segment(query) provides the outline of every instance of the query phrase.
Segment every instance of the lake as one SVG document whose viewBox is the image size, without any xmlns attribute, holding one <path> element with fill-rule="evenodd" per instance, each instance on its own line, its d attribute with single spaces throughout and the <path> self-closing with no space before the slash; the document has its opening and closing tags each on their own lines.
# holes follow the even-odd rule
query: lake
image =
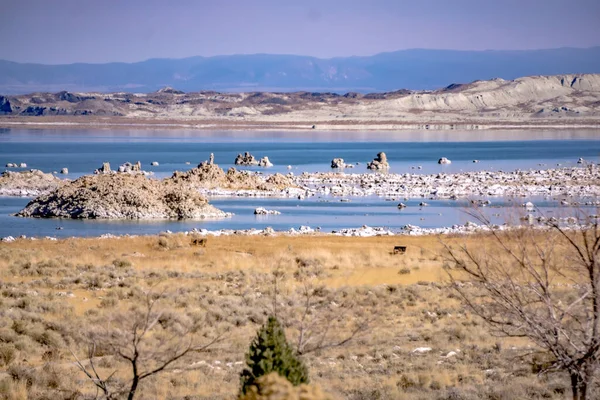
<svg viewBox="0 0 600 400">
<path fill-rule="evenodd" d="M 600 153 L 600 130 L 548 131 L 538 130 L 516 131 L 371 132 L 265 131 L 128 130 L 91 129 L 0 129 L 0 164 L 26 162 L 28 167 L 51 173 L 67 166 L 70 179 L 90 173 L 108 160 L 114 168 L 123 163 L 141 161 L 145 170 L 154 172 L 156 177 L 168 177 L 176 170 L 188 170 L 214 153 L 216 163 L 225 169 L 232 167 L 236 154 L 249 151 L 257 158 L 267 156 L 275 166 L 267 169 L 247 168 L 272 173 L 330 171 L 331 159 L 341 157 L 348 163 L 359 163 L 350 173 L 366 172 L 365 164 L 382 151 L 386 152 L 393 173 L 449 173 L 474 170 L 511 171 L 517 169 L 537 169 L 576 165 L 578 157 L 598 163 Z M 163 221 L 159 222 L 115 221 L 83 221 L 26 219 L 10 216 L 25 206 L 29 199 L 2 197 L 0 201 L 0 236 L 97 236 L 105 233 L 120 234 L 150 234 L 165 230 L 180 231 L 196 228 L 215 229 L 242 229 L 272 227 L 279 231 L 306 225 L 328 231 L 365 225 L 398 228 L 408 224 L 431 228 L 465 223 L 469 219 L 464 212 L 467 201 L 428 200 L 430 207 L 418 207 L 419 199 L 409 199 L 405 210 L 398 210 L 395 203 L 376 197 L 354 198 L 342 203 L 337 198 L 279 199 L 213 198 L 210 202 L 222 210 L 235 213 L 231 219 L 215 221 Z M 491 199 L 496 222 L 503 222 L 506 214 L 516 202 L 511 199 Z M 558 212 L 556 200 L 548 199 L 530 199 L 549 213 Z M 264 217 L 254 216 L 253 210 L 257 207 L 280 210 L 282 215 Z M 438 165 L 437 160 L 443 156 L 453 161 L 451 165 Z M 158 161 L 158 166 L 149 166 L 152 161 Z"/>
</svg>

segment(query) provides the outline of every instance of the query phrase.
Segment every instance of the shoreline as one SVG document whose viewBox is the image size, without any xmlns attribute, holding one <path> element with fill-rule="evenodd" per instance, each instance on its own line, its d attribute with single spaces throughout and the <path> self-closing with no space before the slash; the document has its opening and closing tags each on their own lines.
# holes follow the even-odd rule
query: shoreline
<svg viewBox="0 0 600 400">
<path fill-rule="evenodd" d="M 208 238 L 223 237 L 283 237 L 287 238 L 302 237 L 314 238 L 325 237 L 355 238 L 394 237 L 469 236 L 479 234 L 486 234 L 492 232 L 506 232 L 531 227 L 532 222 L 527 225 L 496 224 L 490 225 L 467 222 L 463 224 L 455 224 L 451 226 L 432 228 L 426 228 L 408 224 L 401 228 L 389 228 L 382 226 L 369 226 L 365 225 L 361 227 L 336 229 L 329 231 L 322 231 L 320 227 L 313 228 L 304 225 L 286 230 L 275 230 L 269 226 L 263 229 L 252 228 L 244 229 L 220 229 L 216 230 L 200 229 L 173 232 L 169 230 L 150 234 L 117 234 L 107 233 L 90 236 L 28 236 L 24 235 L 0 237 L 0 243 L 10 243 L 20 240 L 36 241 L 41 240 L 57 241 L 87 239 L 106 239 L 147 238 L 157 238 L 165 236 L 183 236 Z M 573 217 L 566 217 L 556 221 L 565 224 L 563 228 L 568 230 L 578 228 L 582 226 Z M 534 229 L 542 231 L 548 231 L 554 228 L 546 224 L 548 220 L 542 217 L 536 220 L 539 225 L 533 225 Z"/>
<path fill-rule="evenodd" d="M 135 129 L 144 130 L 148 129 L 193 130 L 203 131 L 210 130 L 245 131 L 399 131 L 417 130 L 428 131 L 469 131 L 502 130 L 560 130 L 567 129 L 600 130 L 600 120 L 577 121 L 572 119 L 566 120 L 524 121 L 490 121 L 486 120 L 456 121 L 382 121 L 349 120 L 317 121 L 313 123 L 303 121 L 256 121 L 210 120 L 161 119 L 126 118 L 110 117 L 105 118 L 73 117 L 0 117 L 0 128 L 21 128 L 44 129 L 60 128 L 69 129 L 85 128 L 94 129 Z"/>
</svg>

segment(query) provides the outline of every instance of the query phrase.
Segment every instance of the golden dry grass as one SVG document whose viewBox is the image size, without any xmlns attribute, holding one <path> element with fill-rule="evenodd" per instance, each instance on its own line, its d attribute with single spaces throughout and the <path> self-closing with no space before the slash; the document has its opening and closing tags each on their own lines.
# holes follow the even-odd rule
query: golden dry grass
<svg viewBox="0 0 600 400">
<path fill-rule="evenodd" d="M 70 348 L 82 357 L 85 347 L 80 334 L 104 318 L 127 309 L 139 299 L 138 291 L 158 287 L 166 289 L 165 310 L 176 315 L 203 313 L 208 331 L 227 326 L 230 331 L 227 340 L 210 352 L 196 356 L 194 367 L 167 372 L 142 384 L 140 398 L 157 399 L 169 398 L 224 399 L 236 396 L 240 363 L 257 328 L 273 310 L 273 271 L 279 271 L 277 313 L 286 324 L 290 341 L 297 338 L 297 324 L 303 309 L 303 291 L 308 286 L 315 297 L 314 315 L 339 320 L 331 338 L 343 338 L 357 321 L 369 316 L 370 329 L 346 346 L 310 353 L 305 357 L 313 381 L 336 398 L 371 399 L 479 398 L 484 396 L 502 399 L 529 397 L 561 398 L 566 384 L 563 380 L 537 377 L 526 360 L 517 358 L 519 351 L 531 345 L 523 340 L 507 340 L 491 337 L 482 322 L 468 312 L 445 283 L 443 245 L 436 236 L 359 238 L 326 236 L 275 237 L 253 236 L 209 237 L 206 247 L 192 246 L 187 235 L 175 235 L 107 239 L 23 240 L 0 244 L 0 345 L 12 346 L 17 355 L 9 364 L 0 365 L 0 387 L 14 398 L 22 398 L 24 381 L 29 398 L 68 397 L 67 393 L 85 397 L 94 393 L 92 384 L 71 365 Z M 124 379 L 128 370 L 119 362 L 107 359 L 99 370 L 107 374 L 116 369 Z M 39 373 L 43 365 L 65 369 L 63 382 L 50 384 L 53 371 Z M 491 238 L 482 235 L 458 239 L 471 245 L 484 246 Z M 405 255 L 392 255 L 395 244 L 409 247 Z M 431 347 L 432 351 L 416 355 L 414 348 Z M 456 355 L 445 359 L 445 353 L 458 350 Z M 36 371 L 35 378 L 28 378 L 28 371 Z"/>
</svg>

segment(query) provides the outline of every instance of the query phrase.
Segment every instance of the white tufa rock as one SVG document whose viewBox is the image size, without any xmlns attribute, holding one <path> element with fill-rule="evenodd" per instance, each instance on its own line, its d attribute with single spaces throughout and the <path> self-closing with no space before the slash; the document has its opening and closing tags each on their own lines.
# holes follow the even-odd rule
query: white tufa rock
<svg viewBox="0 0 600 400">
<path fill-rule="evenodd" d="M 152 166 L 159 166 L 159 163 L 156 161 L 154 161 L 149 164 Z"/>
<path fill-rule="evenodd" d="M 445 157 L 443 157 L 438 160 L 438 164 L 450 164 L 452 163 L 451 160 L 450 160 Z"/>
<path fill-rule="evenodd" d="M 279 215 L 282 213 L 276 210 L 268 210 L 264 208 L 260 207 L 254 210 L 254 214 L 257 215 Z"/>
<path fill-rule="evenodd" d="M 527 210 L 533 210 L 535 209 L 535 205 L 531 202 L 527 202 L 523 204 L 522 203 L 522 208 L 523 207 Z"/>
<path fill-rule="evenodd" d="M 68 168 L 64 167 L 66 168 L 62 168 L 60 172 L 62 174 L 68 174 L 69 172 Z"/>
<path fill-rule="evenodd" d="M 346 167 L 346 165 L 343 158 L 334 158 L 331 162 L 331 168 L 336 169 L 342 169 Z"/>
<path fill-rule="evenodd" d="M 432 349 L 431 347 L 417 347 L 419 348 L 415 348 L 412 352 L 414 354 L 424 354 L 429 352 L 433 350 Z"/>
<path fill-rule="evenodd" d="M 385 152 L 382 152 L 378 153 L 376 158 L 372 161 L 367 163 L 367 169 L 374 170 L 388 170 L 390 167 L 388 162 L 387 157 Z"/>
<path fill-rule="evenodd" d="M 272 167 L 273 165 L 270 161 L 268 157 L 266 156 L 265 156 L 259 160 L 258 165 L 258 166 L 263 167 Z"/>
</svg>

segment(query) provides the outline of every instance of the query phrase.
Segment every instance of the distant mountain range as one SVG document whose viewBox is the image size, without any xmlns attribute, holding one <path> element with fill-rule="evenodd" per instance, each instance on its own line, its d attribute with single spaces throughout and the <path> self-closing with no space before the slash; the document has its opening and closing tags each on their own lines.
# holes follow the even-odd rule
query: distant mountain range
<svg viewBox="0 0 600 400">
<path fill-rule="evenodd" d="M 435 89 L 454 84 L 494 78 L 513 79 L 523 76 L 600 72 L 600 47 L 582 49 L 576 48 L 512 51 L 465 51 L 412 49 L 361 57 L 343 57 L 324 59 L 306 56 L 260 54 L 205 57 L 193 57 L 182 59 L 153 59 L 135 63 L 77 64 L 51 65 L 22 63 L 0 60 L 0 94 L 16 94 L 42 91 L 109 92 L 121 91 L 132 92 L 152 92 L 166 85 L 184 91 L 213 90 L 227 92 L 281 91 L 350 92 L 376 92 L 403 89 L 422 90 Z"/>
</svg>

